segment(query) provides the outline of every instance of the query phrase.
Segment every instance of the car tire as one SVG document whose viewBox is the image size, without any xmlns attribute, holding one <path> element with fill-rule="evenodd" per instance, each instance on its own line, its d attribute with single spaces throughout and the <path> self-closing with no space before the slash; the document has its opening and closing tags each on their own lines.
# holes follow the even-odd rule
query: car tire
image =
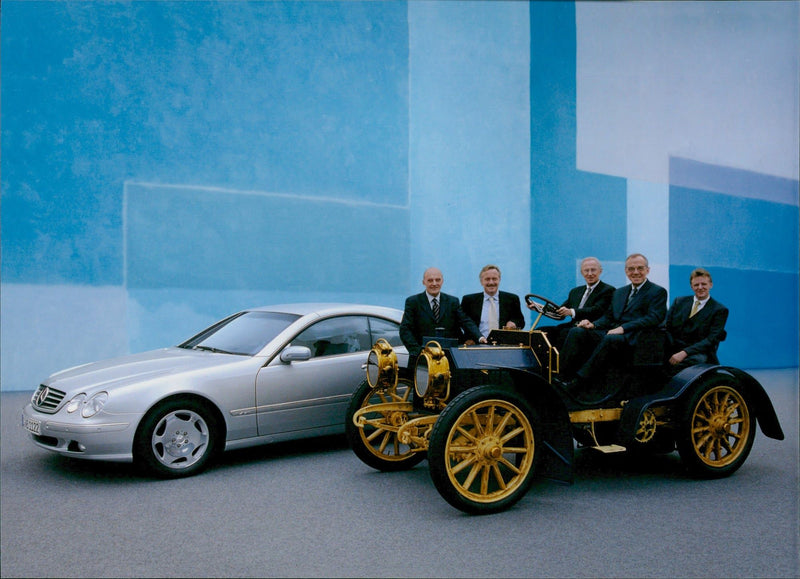
<svg viewBox="0 0 800 579">
<path fill-rule="evenodd" d="M 453 399 L 441 413 L 432 430 L 428 454 L 430 474 L 435 486 L 444 499 L 459 510 L 471 514 L 487 514 L 502 511 L 512 506 L 526 494 L 531 485 L 538 461 L 541 423 L 536 412 L 522 396 L 508 389 L 495 386 L 478 386 L 462 393 Z"/>
<path fill-rule="evenodd" d="M 134 461 L 144 472 L 160 478 L 180 478 L 194 475 L 204 470 L 216 452 L 219 435 L 218 420 L 203 402 L 196 400 L 175 400 L 161 402 L 146 414 L 138 428 L 133 447 Z"/>
<path fill-rule="evenodd" d="M 373 389 L 366 379 L 362 382 L 352 397 L 346 416 L 345 429 L 349 445 L 361 461 L 374 469 L 387 472 L 399 471 L 411 469 L 425 459 L 426 453 L 422 451 L 412 451 L 409 446 L 400 443 L 393 428 L 384 430 L 377 425 L 383 421 L 394 427 L 407 421 L 407 413 L 396 411 L 389 413 L 374 412 L 364 415 L 370 421 L 363 427 L 356 426 L 352 420 L 356 412 L 366 406 L 380 403 L 395 402 L 408 403 L 414 386 L 407 379 L 400 379 L 396 387 L 389 390 Z"/>
<path fill-rule="evenodd" d="M 735 378 L 718 375 L 700 384 L 687 399 L 683 407 L 676 440 L 680 457 L 691 475 L 700 478 L 722 478 L 730 475 L 742 465 L 750 453 L 755 435 L 756 422 L 754 413 L 743 388 Z"/>
</svg>

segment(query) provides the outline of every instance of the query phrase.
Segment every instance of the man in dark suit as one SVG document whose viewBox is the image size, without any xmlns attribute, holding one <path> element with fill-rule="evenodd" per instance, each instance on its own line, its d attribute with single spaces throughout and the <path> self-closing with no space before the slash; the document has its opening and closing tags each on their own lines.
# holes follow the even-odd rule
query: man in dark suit
<svg viewBox="0 0 800 579">
<path fill-rule="evenodd" d="M 615 288 L 599 279 L 602 272 L 602 266 L 596 257 L 585 257 L 581 263 L 581 273 L 586 283 L 570 290 L 568 296 L 556 313 L 564 318 L 571 317 L 572 321 L 552 326 L 544 326 L 539 328 L 547 335 L 550 342 L 560 350 L 563 348 L 569 330 L 582 320 L 594 321 L 601 317 L 609 307 Z M 529 309 L 535 309 L 533 305 L 529 305 Z"/>
<path fill-rule="evenodd" d="M 668 361 L 675 371 L 694 364 L 707 363 L 718 364 L 717 349 L 719 344 L 726 336 L 725 326 L 729 312 L 725 306 L 710 296 L 710 291 L 713 286 L 711 274 L 703 268 L 696 268 L 690 275 L 690 284 L 694 295 L 679 297 L 675 299 L 667 314 L 666 327 L 671 339 L 671 356 Z"/>
<path fill-rule="evenodd" d="M 519 296 L 508 292 L 499 291 L 499 285 L 501 278 L 500 269 L 494 265 L 485 265 L 479 273 L 480 284 L 484 287 L 484 292 L 464 295 L 461 301 L 461 306 L 463 310 L 473 321 L 478 327 L 482 336 L 487 337 L 492 329 L 522 329 L 526 324 L 521 310 Z"/>
<path fill-rule="evenodd" d="M 667 298 L 667 290 L 648 280 L 649 266 L 647 259 L 641 254 L 632 254 L 626 259 L 625 270 L 630 283 L 614 291 L 610 307 L 605 314 L 594 322 L 583 320 L 574 328 L 569 331 L 561 356 L 561 371 L 568 376 L 573 373 L 575 377 L 565 386 L 571 392 L 581 389 L 607 367 L 610 360 L 619 357 L 635 343 L 637 335 L 642 329 L 658 327 L 665 322 Z M 585 362 L 587 351 L 592 353 Z"/>
<path fill-rule="evenodd" d="M 423 274 L 423 281 L 426 291 L 406 298 L 403 317 L 400 326 L 400 337 L 412 359 L 416 359 L 424 346 L 422 342 L 424 337 L 439 337 L 459 339 L 463 333 L 466 338 L 477 342 L 486 343 L 476 325 L 463 311 L 457 297 L 441 293 L 443 278 L 441 271 L 436 268 L 428 268 Z"/>
</svg>

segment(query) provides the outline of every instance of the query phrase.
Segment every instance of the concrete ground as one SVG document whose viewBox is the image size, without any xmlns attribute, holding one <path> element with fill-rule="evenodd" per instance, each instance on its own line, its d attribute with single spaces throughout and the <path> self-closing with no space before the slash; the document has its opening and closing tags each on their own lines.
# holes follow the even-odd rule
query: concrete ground
<svg viewBox="0 0 800 579">
<path fill-rule="evenodd" d="M 201 476 L 173 481 L 142 479 L 130 466 L 65 459 L 34 447 L 20 426 L 20 412 L 31 392 L 7 392 L 0 395 L 2 437 L 0 441 L 0 576 L 5 577 L 722 577 L 798 577 L 798 370 L 752 371 L 771 396 L 787 438 L 780 442 L 758 433 L 749 460 L 731 478 L 702 482 L 686 477 L 677 455 L 634 461 L 623 455 L 600 455 L 590 450 L 578 451 L 575 485 L 567 486 L 541 481 L 512 510 L 490 516 L 470 517 L 452 508 L 439 496 L 429 478 L 426 461 L 406 473 L 378 473 L 358 461 L 341 436 L 232 452 Z"/>
</svg>

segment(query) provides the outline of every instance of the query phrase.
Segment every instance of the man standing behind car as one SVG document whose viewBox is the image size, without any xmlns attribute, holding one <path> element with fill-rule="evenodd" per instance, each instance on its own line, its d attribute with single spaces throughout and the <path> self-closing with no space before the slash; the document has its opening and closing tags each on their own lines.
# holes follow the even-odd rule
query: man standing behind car
<svg viewBox="0 0 800 579">
<path fill-rule="evenodd" d="M 403 316 L 400 326 L 400 337 L 413 361 L 422 350 L 424 337 L 437 337 L 459 339 L 463 333 L 467 339 L 482 343 L 486 341 L 480 333 L 477 326 L 463 311 L 457 297 L 441 293 L 443 281 L 442 273 L 438 268 L 432 267 L 425 270 L 422 281 L 427 291 L 406 298 Z"/>
<path fill-rule="evenodd" d="M 521 310 L 519 297 L 515 294 L 499 290 L 501 275 L 500 269 L 495 265 L 490 264 L 483 267 L 479 274 L 479 279 L 484 291 L 478 293 L 463 295 L 461 302 L 461 306 L 464 312 L 478 325 L 481 335 L 488 338 L 490 331 L 494 329 L 524 329 L 525 322 Z"/>
<path fill-rule="evenodd" d="M 716 352 L 719 344 L 726 337 L 725 326 L 729 312 L 725 306 L 710 296 L 710 291 L 713 286 L 711 274 L 703 268 L 697 268 L 690 273 L 690 284 L 694 295 L 679 297 L 675 299 L 667 314 L 666 327 L 671 339 L 671 355 L 669 363 L 675 371 L 691 365 L 708 362 L 714 364 L 719 364 Z"/>
</svg>

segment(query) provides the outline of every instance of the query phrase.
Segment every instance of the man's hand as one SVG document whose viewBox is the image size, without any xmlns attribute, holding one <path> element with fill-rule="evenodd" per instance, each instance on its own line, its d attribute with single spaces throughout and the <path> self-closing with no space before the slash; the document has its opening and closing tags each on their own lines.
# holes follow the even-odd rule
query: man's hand
<svg viewBox="0 0 800 579">
<path fill-rule="evenodd" d="M 582 320 L 575 325 L 578 327 L 588 329 L 593 329 L 595 328 L 594 324 L 590 321 L 586 319 Z"/>
<path fill-rule="evenodd" d="M 619 326 L 608 331 L 607 334 L 612 335 L 620 335 L 624 334 L 624 330 L 622 326 Z"/>
<path fill-rule="evenodd" d="M 683 350 L 674 354 L 669 358 L 669 362 L 671 365 L 675 365 L 679 364 L 687 357 L 687 353 Z"/>
</svg>

